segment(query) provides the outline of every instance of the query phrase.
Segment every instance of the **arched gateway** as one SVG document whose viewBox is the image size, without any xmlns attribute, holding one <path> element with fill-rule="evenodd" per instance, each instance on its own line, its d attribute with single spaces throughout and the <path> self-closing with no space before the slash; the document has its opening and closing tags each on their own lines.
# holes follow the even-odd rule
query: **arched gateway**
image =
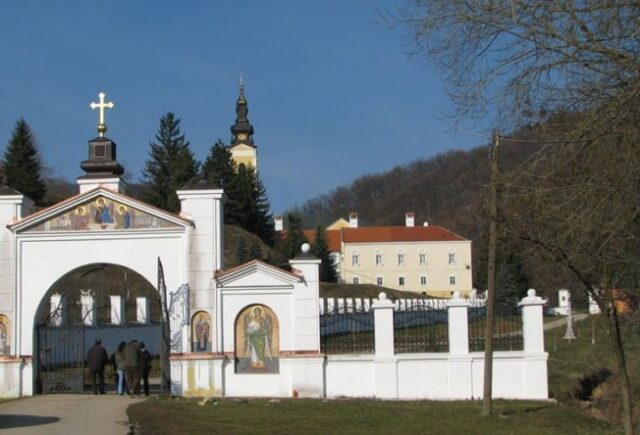
<svg viewBox="0 0 640 435">
<path fill-rule="evenodd" d="M 320 354 L 318 296 L 318 261 L 305 254 L 290 260 L 291 272 L 255 260 L 227 271 L 222 270 L 223 191 L 200 179 L 176 192 L 180 202 L 180 214 L 169 213 L 126 195 L 126 186 L 121 177 L 123 169 L 116 159 L 116 144 L 104 136 L 106 129 L 102 112 L 98 137 L 89 141 L 89 158 L 80 164 L 86 174 L 77 179 L 79 194 L 35 213 L 28 198 L 0 182 L 0 360 L 0 397 L 14 397 L 59 391 L 83 391 L 83 368 L 88 346 L 98 337 L 111 352 L 118 341 L 136 338 L 147 342 L 150 351 L 157 354 L 157 338 L 146 338 L 145 333 L 161 335 L 165 353 L 163 383 L 169 382 L 172 394 L 184 395 L 319 396 L 323 391 L 323 358 Z M 94 106 L 102 111 L 110 106 L 101 94 L 100 103 Z M 244 320 L 236 329 L 238 316 Z"/>
<path fill-rule="evenodd" d="M 134 271 L 125 267 L 111 264 L 90 264 L 71 271 L 63 276 L 47 291 L 36 312 L 35 329 L 34 363 L 36 380 L 36 391 L 40 393 L 69 392 L 85 392 L 86 367 L 85 358 L 88 350 L 98 338 L 111 356 L 121 341 L 128 342 L 135 339 L 146 344 L 146 348 L 154 355 L 159 356 L 162 350 L 161 341 L 161 304 L 157 289 L 143 277 Z"/>
<path fill-rule="evenodd" d="M 177 192 L 181 202 L 181 215 L 164 211 L 126 195 L 126 186 L 121 177 L 123 169 L 116 159 L 116 144 L 104 136 L 107 127 L 101 121 L 98 137 L 89 141 L 89 158 L 80 164 L 86 174 L 77 179 L 79 194 L 53 206 L 34 212 L 31 202 L 20 193 L 0 183 L 0 285 L 0 314 L 2 321 L 2 348 L 0 352 L 0 396 L 21 396 L 61 389 L 76 391 L 82 388 L 62 375 L 61 368 L 67 368 L 71 379 L 86 355 L 87 347 L 99 333 L 107 348 L 113 349 L 111 333 L 127 340 L 145 329 L 155 329 L 155 336 L 160 337 L 160 296 L 167 298 L 165 318 L 169 318 L 165 332 L 173 353 L 178 354 L 190 348 L 189 322 L 196 310 L 213 312 L 212 281 L 213 272 L 221 268 L 222 190 L 200 183 Z M 147 345 L 154 354 L 157 343 Z"/>
</svg>

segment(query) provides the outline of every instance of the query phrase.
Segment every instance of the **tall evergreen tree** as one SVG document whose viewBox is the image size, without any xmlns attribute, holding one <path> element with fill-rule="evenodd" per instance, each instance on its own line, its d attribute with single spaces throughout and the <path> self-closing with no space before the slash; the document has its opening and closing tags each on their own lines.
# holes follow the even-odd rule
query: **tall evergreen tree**
<svg viewBox="0 0 640 435">
<path fill-rule="evenodd" d="M 249 248 L 249 255 L 251 259 L 254 259 L 264 261 L 264 253 L 261 245 L 259 241 L 257 240 L 253 240 Z"/>
<path fill-rule="evenodd" d="M 329 250 L 325 231 L 321 226 L 317 226 L 313 249 L 313 254 L 322 261 L 319 270 L 319 277 L 321 282 L 329 282 L 333 283 L 337 282 L 337 274 Z"/>
<path fill-rule="evenodd" d="M 232 158 L 232 155 L 228 147 L 219 139 L 210 148 L 209 153 L 202 167 L 202 175 L 209 181 L 214 183 L 220 187 L 226 190 L 235 177 L 237 172 L 235 163 Z"/>
<path fill-rule="evenodd" d="M 30 128 L 24 119 L 20 118 L 16 123 L 12 136 L 5 151 L 3 164 L 9 186 L 19 191 L 34 201 L 35 204 L 41 205 L 46 192 L 46 187 L 41 175 L 41 164 L 36 145 Z"/>
<path fill-rule="evenodd" d="M 197 175 L 199 164 L 190 149 L 190 145 L 180 130 L 180 120 L 173 113 L 169 112 L 161 118 L 159 130 L 155 137 L 156 142 L 151 142 L 149 155 L 142 173 L 144 181 L 147 185 L 147 190 L 144 196 L 147 201 L 156 206 L 172 212 L 179 212 L 180 206 L 176 191 Z"/>
<path fill-rule="evenodd" d="M 253 202 L 255 203 L 256 217 L 256 229 L 255 234 L 266 243 L 271 246 L 274 244 L 274 239 L 275 233 L 274 228 L 273 217 L 270 211 L 270 203 L 264 185 L 259 177 L 251 167 L 251 176 L 253 183 Z"/>
<path fill-rule="evenodd" d="M 236 260 L 238 264 L 243 264 L 251 260 L 250 253 L 245 240 L 242 236 L 238 240 L 235 253 Z"/>
<path fill-rule="evenodd" d="M 285 238 L 281 241 L 277 247 L 280 256 L 285 262 L 289 259 L 296 257 L 300 254 L 302 244 L 307 242 L 302 230 L 302 220 L 300 216 L 296 214 L 290 213 L 287 216 L 287 229 Z"/>
<path fill-rule="evenodd" d="M 219 139 L 211 148 L 202 168 L 202 175 L 209 181 L 224 189 L 227 199 L 224 209 L 225 223 L 239 226 L 256 235 L 267 244 L 273 245 L 274 231 L 270 206 L 264 185 L 257 174 L 254 168 L 241 165 L 237 168 L 229 148 Z"/>
<path fill-rule="evenodd" d="M 224 206 L 224 220 L 226 224 L 233 225 L 237 225 L 251 232 L 254 232 L 245 226 L 243 220 L 244 215 L 241 194 L 241 180 L 239 180 L 236 165 L 227 146 L 220 139 L 209 149 L 209 153 L 202 167 L 202 174 L 206 179 L 224 190 L 227 200 Z"/>
</svg>

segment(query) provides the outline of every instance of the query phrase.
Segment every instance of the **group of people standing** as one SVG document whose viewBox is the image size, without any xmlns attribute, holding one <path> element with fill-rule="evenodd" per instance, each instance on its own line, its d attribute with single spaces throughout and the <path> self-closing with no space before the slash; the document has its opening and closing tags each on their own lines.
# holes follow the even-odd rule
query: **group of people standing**
<svg viewBox="0 0 640 435">
<path fill-rule="evenodd" d="M 105 349 L 101 344 L 101 340 L 96 340 L 94 346 L 90 349 L 87 357 L 89 369 L 91 373 L 93 390 L 94 394 L 105 394 L 104 375 L 105 366 L 109 363 L 113 365 L 115 376 L 115 381 L 117 388 L 117 393 L 123 396 L 125 392 L 131 396 L 140 396 L 140 385 L 142 380 L 145 395 L 149 396 L 149 375 L 151 367 L 152 356 L 145 347 L 144 343 L 133 340 L 128 343 L 123 341 L 119 344 L 115 352 L 109 358 Z"/>
</svg>

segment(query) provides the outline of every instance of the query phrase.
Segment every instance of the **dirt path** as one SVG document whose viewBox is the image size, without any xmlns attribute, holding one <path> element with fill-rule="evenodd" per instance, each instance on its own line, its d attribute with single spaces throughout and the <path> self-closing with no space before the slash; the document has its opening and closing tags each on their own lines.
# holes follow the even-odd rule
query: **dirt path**
<svg viewBox="0 0 640 435">
<path fill-rule="evenodd" d="M 32 397 L 0 403 L 0 433 L 5 434 L 83 434 L 100 435 L 127 434 L 129 430 L 128 418 L 126 412 L 127 406 L 145 399 L 133 399 L 126 396 L 119 396 L 112 394 L 103 395 L 81 394 L 58 394 Z"/>
<path fill-rule="evenodd" d="M 545 324 L 544 325 L 544 330 L 548 330 L 557 328 L 562 327 L 567 325 L 567 320 L 566 316 L 562 316 L 562 317 L 556 320 L 551 321 Z M 589 317 L 587 314 L 573 314 L 573 322 L 581 321 Z"/>
</svg>

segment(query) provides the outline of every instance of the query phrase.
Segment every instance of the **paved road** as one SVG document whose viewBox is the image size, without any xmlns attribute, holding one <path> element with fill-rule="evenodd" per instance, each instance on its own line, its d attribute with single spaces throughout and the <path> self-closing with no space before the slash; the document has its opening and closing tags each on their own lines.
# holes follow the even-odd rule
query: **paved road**
<svg viewBox="0 0 640 435">
<path fill-rule="evenodd" d="M 16 434 L 73 434 L 110 435 L 125 434 L 129 432 L 128 418 L 126 414 L 126 408 L 131 404 L 145 399 L 134 399 L 127 396 L 118 396 L 114 394 L 100 395 L 96 396 L 91 394 L 56 394 L 38 396 L 0 403 L 0 431 L 3 435 Z"/>
<path fill-rule="evenodd" d="M 544 330 L 548 330 L 557 328 L 562 327 L 567 325 L 567 320 L 566 316 L 562 316 L 562 317 L 556 320 L 551 321 L 545 324 L 544 325 Z M 589 317 L 587 314 L 573 314 L 573 322 L 581 321 Z"/>
</svg>

